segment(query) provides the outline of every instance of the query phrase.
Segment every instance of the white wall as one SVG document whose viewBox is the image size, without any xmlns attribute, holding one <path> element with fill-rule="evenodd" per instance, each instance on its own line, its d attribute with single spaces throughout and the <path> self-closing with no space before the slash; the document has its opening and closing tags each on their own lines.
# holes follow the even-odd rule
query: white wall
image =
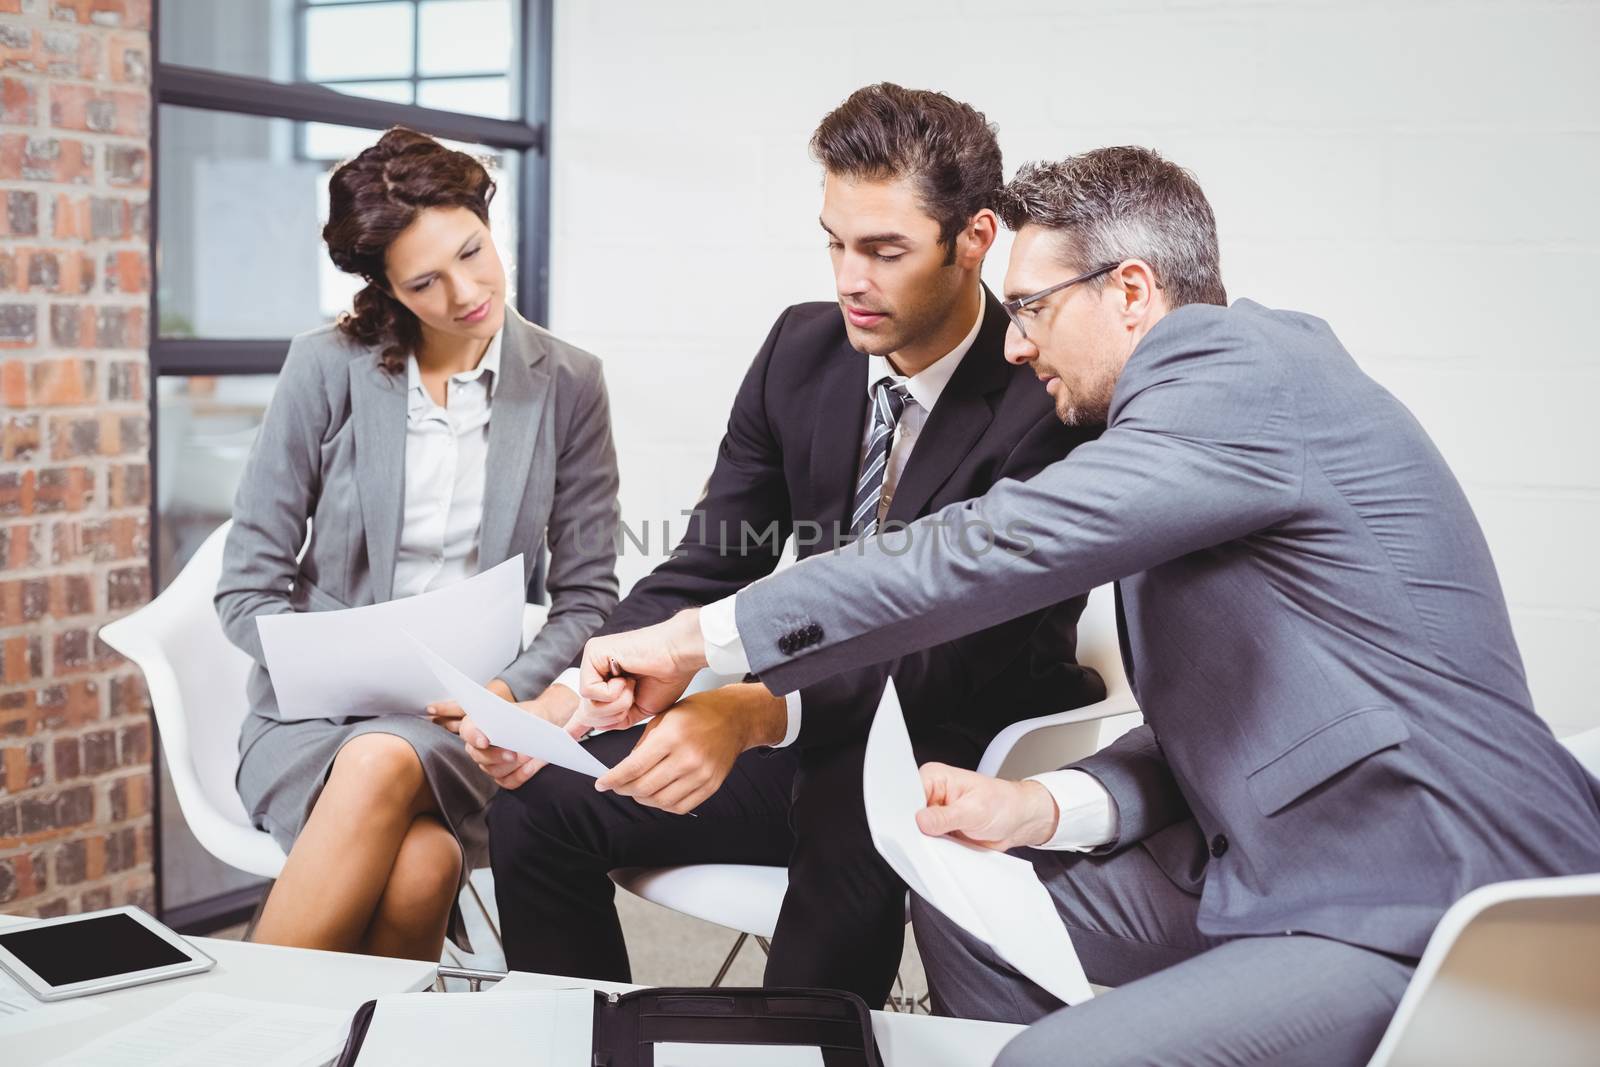
<svg viewBox="0 0 1600 1067">
<path fill-rule="evenodd" d="M 805 145 L 819 118 L 858 86 L 882 79 L 952 93 L 997 122 L 1008 167 L 1108 144 L 1148 144 L 1195 171 L 1216 209 L 1229 293 L 1326 317 L 1360 362 L 1417 412 L 1467 488 L 1495 552 L 1539 708 L 1561 734 L 1600 723 L 1591 656 L 1600 650 L 1600 574 L 1592 551 L 1600 530 L 1600 363 L 1595 356 L 1600 327 L 1600 5 L 1584 2 L 1252 2 L 1230 0 L 798 2 L 564 0 L 556 5 L 552 328 L 606 358 L 630 523 L 673 517 L 698 494 L 740 376 L 782 306 L 831 296 L 831 279 L 816 221 L 820 180 Z M 986 275 L 997 286 L 1008 246 L 1003 238 Z M 652 562 L 635 554 L 623 564 L 630 580 Z"/>
</svg>

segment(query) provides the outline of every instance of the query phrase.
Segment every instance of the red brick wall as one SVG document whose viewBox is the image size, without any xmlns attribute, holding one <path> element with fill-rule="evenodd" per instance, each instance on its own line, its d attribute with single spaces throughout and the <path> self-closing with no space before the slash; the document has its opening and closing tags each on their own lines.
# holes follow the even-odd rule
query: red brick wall
<svg viewBox="0 0 1600 1067">
<path fill-rule="evenodd" d="M 0 912 L 52 914 L 132 902 L 152 906 L 149 730 L 144 690 L 137 672 L 95 640 L 96 627 L 146 601 L 149 595 L 147 348 L 150 7 L 148 0 L 0 0 Z"/>
</svg>

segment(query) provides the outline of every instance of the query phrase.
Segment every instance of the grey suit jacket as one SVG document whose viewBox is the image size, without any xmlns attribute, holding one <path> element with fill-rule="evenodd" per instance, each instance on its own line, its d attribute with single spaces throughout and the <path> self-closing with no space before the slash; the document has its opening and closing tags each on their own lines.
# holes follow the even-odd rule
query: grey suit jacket
<svg viewBox="0 0 1600 1067">
<path fill-rule="evenodd" d="M 1416 957 L 1444 909 L 1470 888 L 1496 880 L 1600 870 L 1600 789 L 1535 715 L 1490 552 L 1461 489 L 1413 415 L 1359 369 L 1322 320 L 1241 301 L 1232 307 L 1184 306 L 1157 324 L 1133 353 L 1116 388 L 1105 433 L 1027 482 L 1010 482 L 913 525 L 909 548 L 896 554 L 879 547 L 806 561 L 739 594 L 736 618 L 752 668 L 776 693 L 936 643 L 1120 578 L 1125 660 L 1148 724 L 1079 766 L 1105 783 L 1118 805 L 1121 837 L 1108 851 L 1142 841 L 1175 880 L 1202 889 L 1200 929 L 1217 937 L 1302 931 Z M 997 531 L 1000 548 L 982 552 L 984 537 L 960 534 L 963 521 Z M 1026 526 L 1031 546 L 1005 532 Z"/>
<path fill-rule="evenodd" d="M 294 338 L 238 490 L 215 603 L 226 634 L 257 661 L 248 685 L 252 710 L 275 719 L 277 711 L 254 620 L 261 614 L 365 606 L 391 599 L 405 493 L 406 377 L 382 371 L 375 353 L 328 326 Z M 507 309 L 500 371 L 491 406 L 484 510 L 480 532 L 479 565 L 483 571 L 521 552 L 531 593 L 541 546 L 549 546 L 549 564 L 544 586 L 550 598 L 548 621 L 527 649 L 500 675 L 520 700 L 536 695 L 566 666 L 618 601 L 614 570 L 618 477 L 600 360 L 551 336 Z"/>
</svg>

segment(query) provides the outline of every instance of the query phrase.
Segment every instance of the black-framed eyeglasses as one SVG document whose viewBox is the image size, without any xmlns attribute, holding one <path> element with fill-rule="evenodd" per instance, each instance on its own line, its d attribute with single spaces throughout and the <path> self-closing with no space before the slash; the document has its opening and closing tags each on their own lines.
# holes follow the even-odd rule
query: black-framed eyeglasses
<svg viewBox="0 0 1600 1067">
<path fill-rule="evenodd" d="M 1069 287 L 1105 274 L 1120 266 L 1120 262 L 1108 263 L 1032 294 L 1003 302 L 1002 306 L 1010 321 L 1024 339 L 1028 339 L 1027 331 L 1020 313 L 1022 309 Z"/>
</svg>

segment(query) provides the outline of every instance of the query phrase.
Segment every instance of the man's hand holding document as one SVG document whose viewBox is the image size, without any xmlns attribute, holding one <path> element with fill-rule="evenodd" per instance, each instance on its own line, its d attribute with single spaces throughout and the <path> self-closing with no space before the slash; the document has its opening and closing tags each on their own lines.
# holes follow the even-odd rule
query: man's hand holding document
<svg viewBox="0 0 1600 1067">
<path fill-rule="evenodd" d="M 459 703 L 463 712 L 494 746 L 594 777 L 604 774 L 609 769 L 578 742 L 567 730 L 504 700 L 477 683 L 415 637 L 409 637 L 409 646 L 449 699 Z"/>
<path fill-rule="evenodd" d="M 419 595 L 357 608 L 294 612 L 258 617 L 257 626 L 281 717 L 290 720 L 359 715 L 422 714 L 428 704 L 452 698 L 441 682 L 415 654 L 408 633 L 475 682 L 487 682 L 516 658 L 520 650 L 525 592 L 521 554 L 491 569 L 461 582 Z"/>
<path fill-rule="evenodd" d="M 920 777 L 893 680 L 888 683 L 867 740 L 864 771 L 865 808 L 872 840 L 880 853 L 911 889 L 941 913 L 992 948 L 1001 957 L 1041 987 L 1072 1006 L 1093 996 L 1071 941 L 1047 892 L 1028 862 L 999 851 L 967 844 L 949 837 L 928 836 L 918 825 L 918 812 L 926 812 L 931 799 Z"/>
</svg>

